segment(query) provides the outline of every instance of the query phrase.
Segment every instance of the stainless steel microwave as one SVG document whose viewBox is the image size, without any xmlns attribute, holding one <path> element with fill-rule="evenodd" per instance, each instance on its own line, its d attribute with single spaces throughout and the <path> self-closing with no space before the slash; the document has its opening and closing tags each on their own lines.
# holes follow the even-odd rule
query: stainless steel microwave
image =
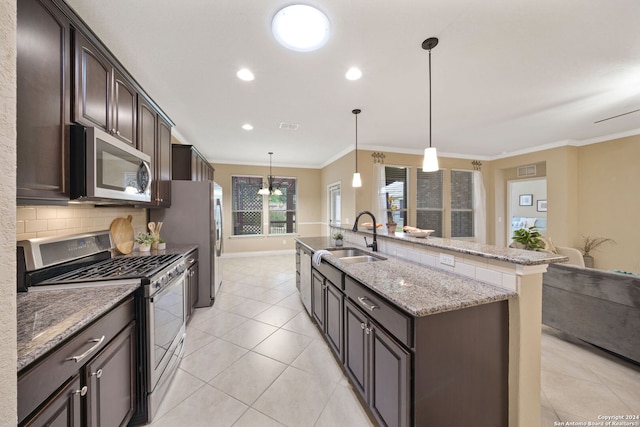
<svg viewBox="0 0 640 427">
<path fill-rule="evenodd" d="M 152 173 L 150 164 L 151 160 L 150 156 L 98 128 L 72 125 L 70 135 L 70 160 L 71 180 L 70 184 L 71 200 L 104 203 L 119 203 L 150 202 L 151 196 Z"/>
</svg>

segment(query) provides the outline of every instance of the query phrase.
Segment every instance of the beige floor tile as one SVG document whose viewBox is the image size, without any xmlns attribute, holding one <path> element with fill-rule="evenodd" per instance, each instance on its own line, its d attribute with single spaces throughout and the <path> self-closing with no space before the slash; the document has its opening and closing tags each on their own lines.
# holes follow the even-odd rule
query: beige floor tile
<svg viewBox="0 0 640 427">
<path fill-rule="evenodd" d="M 228 310 L 235 306 L 246 302 L 247 298 L 243 297 L 230 293 L 222 293 L 222 292 L 217 295 L 214 305 L 217 308 L 221 310 Z"/>
<path fill-rule="evenodd" d="M 262 355 L 253 352 L 249 352 L 235 362 L 211 381 L 211 385 L 246 404 L 251 405 L 275 380 L 287 367 L 287 365 Z"/>
<path fill-rule="evenodd" d="M 257 345 L 279 328 L 264 323 L 249 319 L 238 327 L 233 329 L 221 337 L 221 339 L 231 342 L 247 349 L 251 349 Z"/>
<path fill-rule="evenodd" d="M 177 406 L 162 417 L 155 419 L 152 425 L 154 427 L 174 427 L 178 426 L 201 427 L 209 427 L 213 426 L 220 427 L 232 426 L 246 410 L 247 406 L 235 399 L 223 393 L 208 385 L 205 385 L 183 401 Z"/>
<path fill-rule="evenodd" d="M 216 337 L 201 330 L 196 327 L 191 327 L 191 324 L 187 326 L 187 333 L 185 343 L 185 351 L 184 355 L 186 356 L 201 348 L 205 345 L 208 344 L 216 339 Z"/>
<path fill-rule="evenodd" d="M 180 367 L 201 380 L 208 382 L 238 359 L 244 355 L 248 350 L 226 341 L 217 338 L 216 340 L 182 359 Z"/>
<path fill-rule="evenodd" d="M 314 427 L 341 427 L 345 426 L 356 427 L 375 427 L 376 425 L 369 418 L 367 414 L 360 404 L 356 395 L 351 387 L 338 385 L 316 423 Z"/>
<path fill-rule="evenodd" d="M 631 389 L 624 388 L 614 385 L 610 385 L 611 390 L 625 403 L 629 410 L 628 414 L 633 414 L 640 415 L 640 382 L 635 388 Z"/>
<path fill-rule="evenodd" d="M 194 325 L 201 322 L 206 321 L 210 321 L 218 315 L 223 311 L 214 306 L 210 306 L 212 307 L 198 308 L 195 309 L 191 318 L 189 325 Z"/>
<path fill-rule="evenodd" d="M 283 363 L 289 364 L 293 362 L 306 347 L 312 342 L 312 338 L 304 335 L 282 329 L 279 329 L 253 349 L 254 351 L 277 360 Z"/>
<path fill-rule="evenodd" d="M 219 337 L 238 327 L 248 320 L 247 318 L 228 312 L 224 312 L 209 321 L 203 321 L 193 324 L 193 327 L 214 336 Z"/>
<path fill-rule="evenodd" d="M 336 384 L 293 367 L 288 367 L 278 378 L 260 397 L 252 407 L 286 425 L 300 427 L 313 426 L 320 415 L 335 388 Z"/>
<path fill-rule="evenodd" d="M 290 295 L 277 303 L 278 306 L 289 308 L 298 311 L 303 311 L 304 307 L 300 298 L 299 294 L 296 292 Z"/>
<path fill-rule="evenodd" d="M 291 365 L 312 374 L 323 376 L 328 380 L 334 382 L 339 382 L 343 376 L 342 370 L 327 345 L 322 341 L 314 340 L 295 360 Z"/>
<path fill-rule="evenodd" d="M 245 302 L 237 305 L 227 310 L 229 312 L 240 315 L 246 317 L 251 318 L 255 316 L 273 306 L 271 304 L 251 299 L 249 299 Z"/>
<path fill-rule="evenodd" d="M 194 393 L 207 383 L 195 377 L 182 369 L 178 369 L 175 374 L 170 386 L 161 404 L 155 417 L 157 419 L 171 410 Z"/>
<path fill-rule="evenodd" d="M 594 382 L 575 378 L 570 376 L 542 371 L 542 382 L 544 385 L 544 392 L 551 404 L 559 415 L 561 411 L 567 414 L 585 418 L 591 421 L 597 421 L 597 416 L 604 414 L 611 413 L 615 414 L 624 413 L 627 409 L 626 405 L 604 384 Z"/>
<path fill-rule="evenodd" d="M 323 339 L 317 327 L 311 320 L 308 313 L 306 311 L 302 311 L 288 322 L 281 327 L 284 329 L 302 334 L 310 337 L 316 339 Z"/>
<path fill-rule="evenodd" d="M 254 315 L 254 319 L 275 326 L 280 327 L 285 324 L 299 313 L 299 311 L 288 308 L 275 305 L 255 316 Z"/>
<path fill-rule="evenodd" d="M 280 291 L 271 289 L 263 293 L 252 298 L 267 303 L 276 304 L 293 293 L 286 291 Z"/>
<path fill-rule="evenodd" d="M 261 413 L 251 408 L 247 410 L 233 426 L 234 427 L 285 427 L 284 425 Z"/>
</svg>

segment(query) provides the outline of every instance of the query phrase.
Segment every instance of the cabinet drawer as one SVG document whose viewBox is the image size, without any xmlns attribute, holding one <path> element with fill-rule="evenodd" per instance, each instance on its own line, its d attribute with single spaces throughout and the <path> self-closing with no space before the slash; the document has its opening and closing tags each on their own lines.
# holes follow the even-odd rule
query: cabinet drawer
<svg viewBox="0 0 640 427">
<path fill-rule="evenodd" d="M 344 290 L 344 286 L 343 273 L 338 269 L 332 265 L 323 260 L 320 265 L 313 264 L 313 268 L 314 268 L 341 290 Z"/>
<path fill-rule="evenodd" d="M 398 340 L 411 348 L 413 344 L 412 335 L 412 321 L 411 317 L 401 312 L 390 303 L 371 290 L 347 276 L 345 279 L 345 292 L 348 297 L 369 316 L 374 319 L 384 328 L 392 334 Z"/>
<path fill-rule="evenodd" d="M 134 319 L 134 299 L 131 297 L 125 301 L 63 344 L 48 356 L 18 374 L 18 420 L 21 421 L 33 411 L 69 378 L 76 374 L 91 358 L 100 352 L 116 335 Z M 85 357 L 76 361 L 71 358 L 87 353 Z"/>
</svg>

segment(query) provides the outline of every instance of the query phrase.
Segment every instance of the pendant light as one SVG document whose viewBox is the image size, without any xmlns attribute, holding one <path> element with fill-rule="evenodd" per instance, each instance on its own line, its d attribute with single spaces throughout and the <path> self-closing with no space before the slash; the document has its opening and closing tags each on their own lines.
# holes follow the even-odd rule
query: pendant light
<svg viewBox="0 0 640 427">
<path fill-rule="evenodd" d="M 358 135 L 357 128 L 358 130 L 357 122 L 357 118 L 361 111 L 360 109 L 355 109 L 351 111 L 355 117 L 355 173 L 353 174 L 352 187 L 356 188 L 362 186 L 362 183 L 360 174 L 358 171 L 357 161 L 358 151 L 357 145 L 358 139 Z"/>
<path fill-rule="evenodd" d="M 424 150 L 424 156 L 422 170 L 425 172 L 435 172 L 439 169 L 436 147 L 432 147 L 432 124 L 431 122 L 432 118 L 431 95 L 431 49 L 437 45 L 439 40 L 435 37 L 432 37 L 425 40 L 422 44 L 422 48 L 429 51 L 429 147 Z"/>
<path fill-rule="evenodd" d="M 281 195 L 283 194 L 279 187 L 279 186 L 274 190 L 273 182 L 272 167 L 272 158 L 273 152 L 268 152 L 270 159 L 269 175 L 268 176 L 267 183 L 263 183 L 263 187 L 258 192 L 259 195 Z"/>
</svg>

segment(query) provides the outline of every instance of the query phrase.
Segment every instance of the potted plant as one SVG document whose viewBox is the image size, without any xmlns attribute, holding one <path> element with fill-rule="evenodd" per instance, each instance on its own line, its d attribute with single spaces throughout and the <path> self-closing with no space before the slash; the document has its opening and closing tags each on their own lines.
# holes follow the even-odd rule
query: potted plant
<svg viewBox="0 0 640 427">
<path fill-rule="evenodd" d="M 140 232 L 137 236 L 135 240 L 138 244 L 138 250 L 141 252 L 145 252 L 150 251 L 151 247 L 155 240 L 155 236 L 151 235 L 150 233 L 146 233 Z"/>
<path fill-rule="evenodd" d="M 585 263 L 585 267 L 592 268 L 594 267 L 594 261 L 593 256 L 590 255 L 590 252 L 596 249 L 600 246 L 605 243 L 616 243 L 613 239 L 600 237 L 582 236 L 582 244 L 581 248 L 579 248 L 582 252 Z"/>
<path fill-rule="evenodd" d="M 342 232 L 337 231 L 339 232 L 335 232 L 332 236 L 334 240 L 335 244 L 335 246 L 343 246 L 343 236 Z"/>
<path fill-rule="evenodd" d="M 514 242 L 513 247 L 521 249 L 532 250 L 536 250 L 543 249 L 544 247 L 539 230 L 534 226 L 527 228 L 523 228 L 515 230 L 512 239 Z"/>
<path fill-rule="evenodd" d="M 166 242 L 164 238 L 160 237 L 159 237 L 157 241 L 157 249 L 160 250 L 165 250 L 166 248 Z"/>
</svg>

